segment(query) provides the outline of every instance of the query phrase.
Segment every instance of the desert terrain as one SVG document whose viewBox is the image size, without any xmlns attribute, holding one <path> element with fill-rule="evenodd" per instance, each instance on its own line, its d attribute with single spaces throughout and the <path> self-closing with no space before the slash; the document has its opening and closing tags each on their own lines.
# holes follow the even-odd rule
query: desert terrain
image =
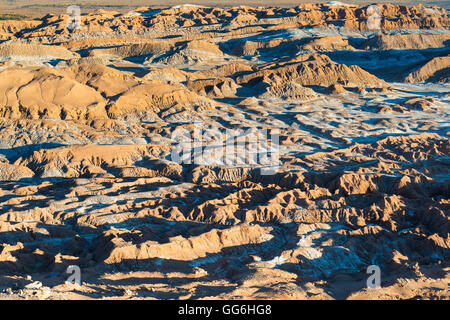
<svg viewBox="0 0 450 320">
<path fill-rule="evenodd" d="M 442 7 L 428 4 L 379 4 L 369 9 L 369 3 L 298 3 L 277 7 L 184 5 L 84 10 L 76 26 L 66 11 L 0 22 L 0 299 L 450 299 L 450 13 L 443 0 Z M 263 152 L 277 155 L 268 163 L 246 161 L 235 139 L 222 139 L 230 129 L 251 146 L 254 132 L 277 132 L 266 137 L 270 147 Z M 213 132 L 198 139 L 209 152 L 190 144 L 194 159 L 176 158 L 182 144 L 175 133 L 192 133 L 200 127 Z M 378 288 L 367 288 L 368 266 L 379 266 L 381 282 Z M 81 283 L 68 283 L 69 265 L 80 269 Z M 234 161 L 216 159 L 225 148 Z"/>
</svg>

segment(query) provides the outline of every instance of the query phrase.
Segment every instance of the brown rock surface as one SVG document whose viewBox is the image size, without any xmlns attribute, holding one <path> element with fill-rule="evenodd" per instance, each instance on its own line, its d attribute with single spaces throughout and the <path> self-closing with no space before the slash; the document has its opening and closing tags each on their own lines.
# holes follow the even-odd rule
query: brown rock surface
<svg viewBox="0 0 450 320">
<path fill-rule="evenodd" d="M 449 83 L 450 65 L 450 56 L 444 57 L 438 57 L 434 58 L 423 65 L 416 70 L 413 71 L 404 78 L 404 81 L 412 83 L 430 82 L 445 83 Z"/>
<path fill-rule="evenodd" d="M 435 6 L 379 4 L 381 30 L 370 30 L 368 5 L 325 4 L 311 3 L 288 7 L 262 7 L 240 6 L 218 8 L 189 5 L 157 8 L 142 7 L 128 12 L 98 10 L 81 15 L 81 28 L 69 31 L 67 14 L 52 14 L 30 21 L 0 21 L 0 139 L 0 299 L 74 299 L 78 298 L 149 299 L 449 299 L 450 268 L 450 154 L 448 69 L 449 11 Z M 381 289 L 367 289 L 367 267 L 377 264 L 382 273 Z M 69 265 L 77 265 L 82 271 L 81 285 L 65 284 Z"/>
</svg>

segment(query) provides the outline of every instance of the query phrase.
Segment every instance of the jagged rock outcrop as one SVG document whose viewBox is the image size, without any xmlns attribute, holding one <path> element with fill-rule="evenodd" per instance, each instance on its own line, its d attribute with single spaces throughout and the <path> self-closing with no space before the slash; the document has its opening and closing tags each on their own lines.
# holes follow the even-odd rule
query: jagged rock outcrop
<svg viewBox="0 0 450 320">
<path fill-rule="evenodd" d="M 403 49 L 417 49 L 440 48 L 445 47 L 448 43 L 450 39 L 450 33 L 445 33 L 441 34 L 402 34 L 390 35 L 380 34 L 368 39 L 363 45 L 364 50 L 380 50 Z"/>
<path fill-rule="evenodd" d="M 450 248 L 450 149 L 448 125 L 448 45 L 449 11 L 436 6 L 354 5 L 334 1 L 329 3 L 303 3 L 293 7 L 262 7 L 240 6 L 221 8 L 188 5 L 154 8 L 142 7 L 126 13 L 101 10 L 82 14 L 80 29 L 68 30 L 68 14 L 50 14 L 32 21 L 0 21 L 0 105 L 0 299 L 70 299 L 74 298 L 171 299 L 334 299 L 356 298 L 411 299 L 448 299 Z M 366 289 L 367 267 L 375 265 L 382 270 L 382 289 Z M 80 285 L 67 283 L 68 266 L 79 266 L 83 278 Z M 379 21 L 372 15 L 379 9 Z"/>
<path fill-rule="evenodd" d="M 34 119 L 46 118 L 53 119 L 84 119 L 107 118 L 105 109 L 106 101 L 98 92 L 91 88 L 67 77 L 61 76 L 49 69 L 43 68 L 36 70 L 19 70 L 7 69 L 0 72 L 0 89 L 4 94 L 0 101 L 0 113 L 3 117 L 15 119 L 23 118 Z"/>
</svg>

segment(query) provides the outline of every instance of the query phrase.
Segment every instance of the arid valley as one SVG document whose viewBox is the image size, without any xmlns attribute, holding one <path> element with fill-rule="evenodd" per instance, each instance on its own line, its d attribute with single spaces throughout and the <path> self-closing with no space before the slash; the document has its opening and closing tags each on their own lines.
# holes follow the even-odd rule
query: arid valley
<svg viewBox="0 0 450 320">
<path fill-rule="evenodd" d="M 44 13 L 37 18 L 24 9 L 15 12 L 27 15 L 0 19 L 0 299 L 450 299 L 450 12 L 446 2 L 431 4 L 310 3 L 258 6 L 256 2 L 225 7 L 218 4 L 150 6 L 144 3 L 118 11 L 113 7 L 82 9 L 80 16 L 72 16 L 69 11 Z M 376 288 L 368 287 L 368 266 L 379 268 L 381 281 Z M 81 283 L 69 283 L 68 268 L 80 272 Z"/>
</svg>

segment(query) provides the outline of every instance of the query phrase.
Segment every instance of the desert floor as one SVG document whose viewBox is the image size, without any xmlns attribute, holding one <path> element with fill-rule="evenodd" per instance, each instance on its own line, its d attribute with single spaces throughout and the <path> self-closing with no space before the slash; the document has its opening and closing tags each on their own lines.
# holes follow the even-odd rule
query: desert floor
<svg viewBox="0 0 450 320">
<path fill-rule="evenodd" d="M 39 19 L 0 20 L 0 299 L 449 299 L 450 249 L 450 56 L 449 10 L 434 6 L 381 4 L 369 10 L 367 4 L 302 4 L 283 8 L 174 6 L 88 9 L 73 30 L 73 20 L 67 14 L 35 12 Z M 369 265 L 380 269 L 381 288 L 367 288 Z M 74 266 L 81 271 L 81 284 L 68 284 L 67 267 Z"/>
</svg>

